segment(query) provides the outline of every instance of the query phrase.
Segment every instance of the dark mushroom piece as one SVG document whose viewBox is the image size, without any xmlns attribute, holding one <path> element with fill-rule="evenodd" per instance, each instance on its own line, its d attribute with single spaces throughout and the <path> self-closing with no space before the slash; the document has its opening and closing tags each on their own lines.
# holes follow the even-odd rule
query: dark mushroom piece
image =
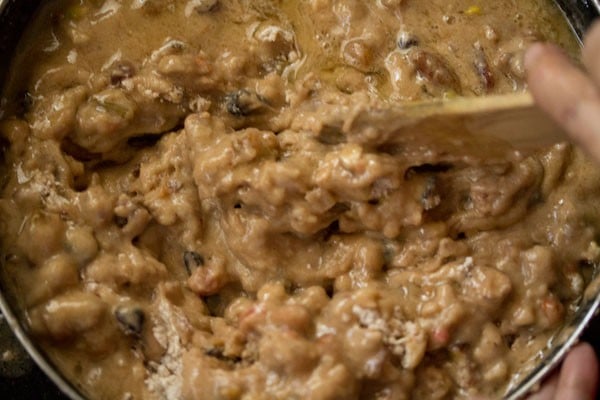
<svg viewBox="0 0 600 400">
<path fill-rule="evenodd" d="M 228 356 L 223 353 L 223 349 L 218 348 L 214 347 L 216 348 L 211 348 L 204 351 L 204 354 L 222 361 L 235 364 L 241 362 L 242 358 L 238 356 Z"/>
<path fill-rule="evenodd" d="M 135 74 L 136 70 L 134 65 L 130 62 L 126 61 L 119 61 L 112 66 L 110 73 L 110 79 L 111 85 L 115 86 L 119 85 L 122 81 L 131 77 Z"/>
<path fill-rule="evenodd" d="M 230 93 L 225 96 L 225 106 L 228 112 L 232 115 L 239 117 L 247 116 L 261 112 L 266 106 L 265 102 L 257 94 L 246 89 L 242 89 L 237 91 Z"/>
<path fill-rule="evenodd" d="M 419 43 L 418 39 L 412 35 L 406 32 L 401 32 L 398 37 L 397 44 L 397 45 L 400 50 L 406 50 L 418 45 Z"/>
<path fill-rule="evenodd" d="M 140 308 L 135 306 L 124 305 L 116 308 L 114 314 L 120 329 L 128 336 L 134 336 L 138 337 L 141 335 L 145 319 L 144 311 Z"/>
<path fill-rule="evenodd" d="M 183 257 L 184 265 L 188 274 L 190 275 L 198 268 L 204 266 L 205 262 L 204 257 L 200 254 L 194 251 L 185 251 Z"/>
</svg>

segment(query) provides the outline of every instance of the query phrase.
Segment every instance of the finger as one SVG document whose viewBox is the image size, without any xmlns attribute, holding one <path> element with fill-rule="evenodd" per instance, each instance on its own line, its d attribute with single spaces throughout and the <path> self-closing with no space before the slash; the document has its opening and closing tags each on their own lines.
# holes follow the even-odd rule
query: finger
<svg viewBox="0 0 600 400">
<path fill-rule="evenodd" d="M 591 400 L 595 399 L 598 381 L 598 362 L 593 349 L 588 343 L 582 343 L 573 349 L 564 361 L 561 371 L 555 398 L 562 400 Z"/>
<path fill-rule="evenodd" d="M 540 390 L 530 395 L 526 400 L 553 400 L 556 390 L 558 383 L 559 377 L 558 370 L 549 378 L 544 382 Z"/>
<path fill-rule="evenodd" d="M 536 43 L 530 47 L 525 56 L 525 63 L 529 87 L 538 105 L 555 119 L 570 135 L 576 143 L 580 144 L 584 149 L 600 162 L 600 94 L 598 89 L 589 78 L 579 69 L 572 64 L 559 48 L 553 45 Z"/>
<path fill-rule="evenodd" d="M 582 53 L 583 62 L 587 70 L 597 86 L 600 86 L 600 21 L 595 22 L 586 35 L 584 46 Z"/>
</svg>

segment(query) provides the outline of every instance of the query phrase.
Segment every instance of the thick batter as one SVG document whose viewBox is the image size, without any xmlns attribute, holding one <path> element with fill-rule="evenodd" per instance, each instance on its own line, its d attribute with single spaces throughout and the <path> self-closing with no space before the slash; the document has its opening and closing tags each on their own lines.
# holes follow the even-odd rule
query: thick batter
<svg viewBox="0 0 600 400">
<path fill-rule="evenodd" d="M 492 139 L 394 134 L 369 125 L 368 110 L 405 101 L 524 90 L 523 51 L 534 40 L 553 40 L 575 54 L 577 45 L 561 16 L 547 0 L 370 0 L 161 0 L 57 0 L 46 6 L 26 35 L 6 86 L 0 125 L 4 155 L 0 217 L 4 276 L 13 286 L 31 331 L 60 369 L 94 399 L 313 399 L 453 399 L 477 395 L 500 396 L 526 361 L 538 354 L 575 308 L 599 256 L 598 237 L 600 173 L 565 143 L 527 155 Z"/>
</svg>

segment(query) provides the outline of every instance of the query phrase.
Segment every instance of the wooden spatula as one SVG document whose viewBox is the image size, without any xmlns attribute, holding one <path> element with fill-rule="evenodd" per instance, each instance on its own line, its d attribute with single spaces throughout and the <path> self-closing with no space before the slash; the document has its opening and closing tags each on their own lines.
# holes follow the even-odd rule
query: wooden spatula
<svg viewBox="0 0 600 400">
<path fill-rule="evenodd" d="M 408 103 L 399 107 L 376 110 L 365 110 L 363 115 L 357 114 L 351 123 L 355 129 L 359 125 L 364 127 L 370 124 L 397 135 L 405 132 L 429 134 L 433 132 L 438 136 L 442 133 L 449 135 L 457 133 L 468 133 L 479 136 L 483 135 L 492 136 L 508 142 L 520 150 L 528 151 L 559 142 L 568 140 L 566 133 L 535 105 L 533 98 L 529 93 L 510 94 L 479 97 L 464 97 L 446 100 L 436 100 Z"/>
</svg>

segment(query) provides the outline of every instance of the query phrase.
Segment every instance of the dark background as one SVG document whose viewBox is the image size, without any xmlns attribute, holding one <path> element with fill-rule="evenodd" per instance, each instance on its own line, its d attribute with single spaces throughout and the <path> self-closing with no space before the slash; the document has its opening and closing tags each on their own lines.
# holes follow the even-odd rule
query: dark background
<svg viewBox="0 0 600 400">
<path fill-rule="evenodd" d="M 64 400 L 68 399 L 56 387 L 37 367 L 34 367 L 31 372 L 19 378 L 10 378 L 0 377 L 0 391 L 1 395 L 4 400 Z"/>
</svg>

